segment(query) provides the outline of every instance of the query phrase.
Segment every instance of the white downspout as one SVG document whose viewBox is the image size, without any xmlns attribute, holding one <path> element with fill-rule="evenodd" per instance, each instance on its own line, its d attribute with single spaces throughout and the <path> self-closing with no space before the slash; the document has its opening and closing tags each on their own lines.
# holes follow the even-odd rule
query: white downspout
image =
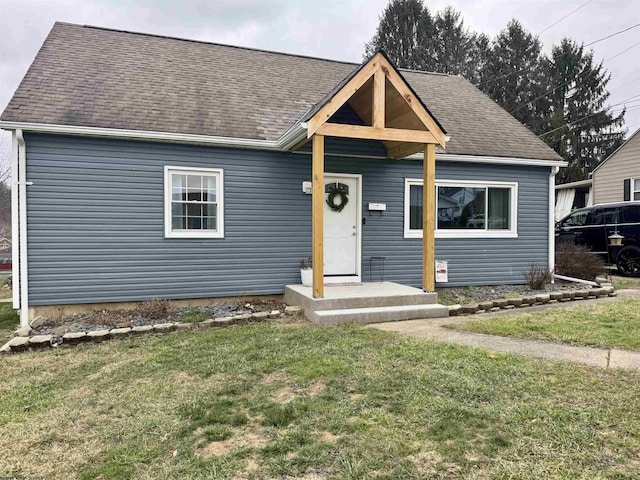
<svg viewBox="0 0 640 480">
<path fill-rule="evenodd" d="M 555 269 L 555 179 L 560 167 L 555 166 L 551 168 L 549 176 L 548 223 L 548 265 L 549 271 L 553 272 Z M 552 275 L 551 283 L 554 283 L 554 276 Z"/>
<path fill-rule="evenodd" d="M 28 279 L 27 246 L 27 196 L 26 187 L 32 183 L 26 181 L 26 145 L 24 139 L 22 130 L 19 129 L 15 131 L 18 147 L 18 167 L 19 211 L 19 244 L 20 286 L 20 324 L 22 328 L 28 327 L 29 323 Z"/>
<path fill-rule="evenodd" d="M 20 301 L 19 297 L 20 285 L 19 248 L 20 242 L 19 228 L 18 197 L 19 182 L 18 169 L 18 142 L 16 132 L 12 131 L 12 158 L 11 173 L 12 177 L 11 190 L 11 203 L 12 261 L 12 276 L 13 308 L 20 309 Z"/>
</svg>

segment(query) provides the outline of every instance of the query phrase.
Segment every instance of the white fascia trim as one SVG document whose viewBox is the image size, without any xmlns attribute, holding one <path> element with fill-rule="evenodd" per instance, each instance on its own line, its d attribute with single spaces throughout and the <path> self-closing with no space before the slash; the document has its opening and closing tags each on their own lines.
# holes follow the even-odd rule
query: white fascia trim
<svg viewBox="0 0 640 480">
<path fill-rule="evenodd" d="M 11 198 L 12 251 L 12 276 L 13 288 L 12 293 L 13 309 L 20 309 L 20 297 L 19 299 L 20 283 L 19 250 L 20 242 L 18 200 L 19 179 L 18 174 L 19 157 L 17 131 L 12 131 L 12 160 L 11 169 L 12 175 Z"/>
<path fill-rule="evenodd" d="M 436 155 L 436 161 L 453 162 L 480 163 L 486 164 L 539 166 L 552 166 L 565 167 L 569 164 L 564 161 L 545 160 L 508 157 L 479 156 L 475 155 L 465 155 L 440 153 Z M 405 158 L 407 159 L 416 160 L 423 160 L 423 154 L 415 154 Z"/>
<path fill-rule="evenodd" d="M 223 169 L 213 168 L 187 167 L 171 166 L 164 166 L 164 172 L 165 180 L 164 193 L 165 225 L 164 234 L 165 238 L 196 239 L 220 239 L 224 238 L 224 173 Z M 171 173 L 199 173 L 216 175 L 218 179 L 217 203 L 218 207 L 218 228 L 216 231 L 204 230 L 199 231 L 195 230 L 173 231 L 171 227 Z"/>
<path fill-rule="evenodd" d="M 548 207 L 548 268 L 550 272 L 555 272 L 555 188 L 556 190 L 555 183 L 556 176 L 559 171 L 559 167 L 552 167 L 549 176 Z M 552 277 L 551 283 L 555 283 L 555 277 Z"/>
<path fill-rule="evenodd" d="M 150 131 L 62 125 L 19 122 L 0 122 L 0 129 L 11 130 L 19 129 L 32 132 L 132 139 L 221 146 L 278 151 L 286 151 L 307 137 L 307 122 L 302 122 L 297 123 L 288 129 L 277 141 L 231 137 L 226 137 Z M 569 163 L 562 161 L 543 160 L 519 158 L 448 154 L 436 154 L 436 161 L 444 161 L 512 165 L 552 166 L 565 167 Z M 413 160 L 423 160 L 423 154 L 415 154 L 405 158 Z"/>
<path fill-rule="evenodd" d="M 439 180 L 435 180 L 436 190 L 438 186 L 467 186 L 491 188 L 489 187 L 507 188 L 511 188 L 511 216 L 510 220 L 513 228 L 509 230 L 490 230 L 486 229 L 452 230 L 437 230 L 437 222 L 438 196 L 436 191 L 436 228 L 434 234 L 435 238 L 460 239 L 514 238 L 518 238 L 517 228 L 518 224 L 517 216 L 518 212 L 518 190 L 519 184 L 514 182 L 490 181 Z M 423 185 L 423 180 L 418 178 L 405 178 L 405 196 L 404 219 L 404 238 L 423 238 L 423 234 L 422 230 L 413 230 L 409 228 L 410 185 Z"/>
<path fill-rule="evenodd" d="M 277 141 L 228 137 L 149 131 L 76 126 L 12 122 L 0 122 L 0 128 L 7 130 L 15 130 L 20 129 L 24 131 L 46 133 L 90 136 L 131 139 L 148 140 L 169 142 L 210 145 L 278 151 L 286 150 L 306 137 L 307 123 L 298 123 L 285 132 Z"/>
<path fill-rule="evenodd" d="M 19 202 L 18 209 L 19 215 L 18 219 L 19 223 L 19 242 L 18 246 L 19 250 L 20 286 L 20 299 L 19 303 L 20 309 L 20 324 L 22 328 L 29 325 L 28 281 L 27 242 L 27 196 L 26 157 L 26 145 L 21 129 L 16 129 L 16 135 L 18 150 L 18 192 Z"/>
<path fill-rule="evenodd" d="M 567 183 L 555 185 L 555 190 L 560 190 L 574 188 L 589 186 L 592 186 L 593 181 L 591 179 L 587 179 L 587 180 L 578 181 Z"/>
</svg>

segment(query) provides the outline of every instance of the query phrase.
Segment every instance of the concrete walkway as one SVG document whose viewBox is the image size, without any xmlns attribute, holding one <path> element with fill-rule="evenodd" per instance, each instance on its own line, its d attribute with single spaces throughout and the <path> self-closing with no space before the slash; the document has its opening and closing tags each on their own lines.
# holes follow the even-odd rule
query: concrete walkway
<svg viewBox="0 0 640 480">
<path fill-rule="evenodd" d="M 368 327 L 418 338 L 426 338 L 437 341 L 480 348 L 498 352 L 511 353 L 540 359 L 568 361 L 604 368 L 622 368 L 640 370 L 640 351 L 634 351 L 573 346 L 561 343 L 505 337 L 449 329 L 442 326 L 450 324 L 463 324 L 473 321 L 500 316 L 521 314 L 560 308 L 573 308 L 593 304 L 619 301 L 630 298 L 640 298 L 640 290 L 620 290 L 617 297 L 609 297 L 601 299 L 545 305 L 537 307 L 462 317 L 455 317 L 430 320 L 415 320 L 377 324 Z"/>
</svg>

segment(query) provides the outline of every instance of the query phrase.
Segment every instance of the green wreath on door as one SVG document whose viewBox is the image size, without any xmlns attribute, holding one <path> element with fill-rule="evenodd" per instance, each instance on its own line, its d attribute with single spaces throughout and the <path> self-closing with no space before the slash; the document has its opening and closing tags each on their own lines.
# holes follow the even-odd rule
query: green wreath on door
<svg viewBox="0 0 640 480">
<path fill-rule="evenodd" d="M 335 186 L 329 192 L 326 202 L 329 207 L 332 211 L 341 212 L 345 207 L 349 201 L 348 194 L 341 189 Z M 335 202 L 338 196 L 340 199 L 340 203 L 336 204 Z"/>
</svg>

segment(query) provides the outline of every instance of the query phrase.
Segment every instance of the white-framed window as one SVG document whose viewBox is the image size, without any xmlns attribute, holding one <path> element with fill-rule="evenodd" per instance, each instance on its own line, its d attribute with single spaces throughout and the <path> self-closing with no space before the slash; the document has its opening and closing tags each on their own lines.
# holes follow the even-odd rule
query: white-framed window
<svg viewBox="0 0 640 480">
<path fill-rule="evenodd" d="M 631 199 L 634 201 L 640 201 L 640 178 L 636 177 L 631 179 Z"/>
<path fill-rule="evenodd" d="M 476 181 L 436 180 L 436 221 L 435 238 L 517 238 L 517 210 L 518 184 L 514 182 L 492 182 Z M 404 238 L 422 238 L 423 207 L 423 179 L 405 179 Z"/>
<path fill-rule="evenodd" d="M 172 238 L 224 238 L 223 170 L 212 168 L 198 168 L 165 166 L 165 237 Z"/>
</svg>

